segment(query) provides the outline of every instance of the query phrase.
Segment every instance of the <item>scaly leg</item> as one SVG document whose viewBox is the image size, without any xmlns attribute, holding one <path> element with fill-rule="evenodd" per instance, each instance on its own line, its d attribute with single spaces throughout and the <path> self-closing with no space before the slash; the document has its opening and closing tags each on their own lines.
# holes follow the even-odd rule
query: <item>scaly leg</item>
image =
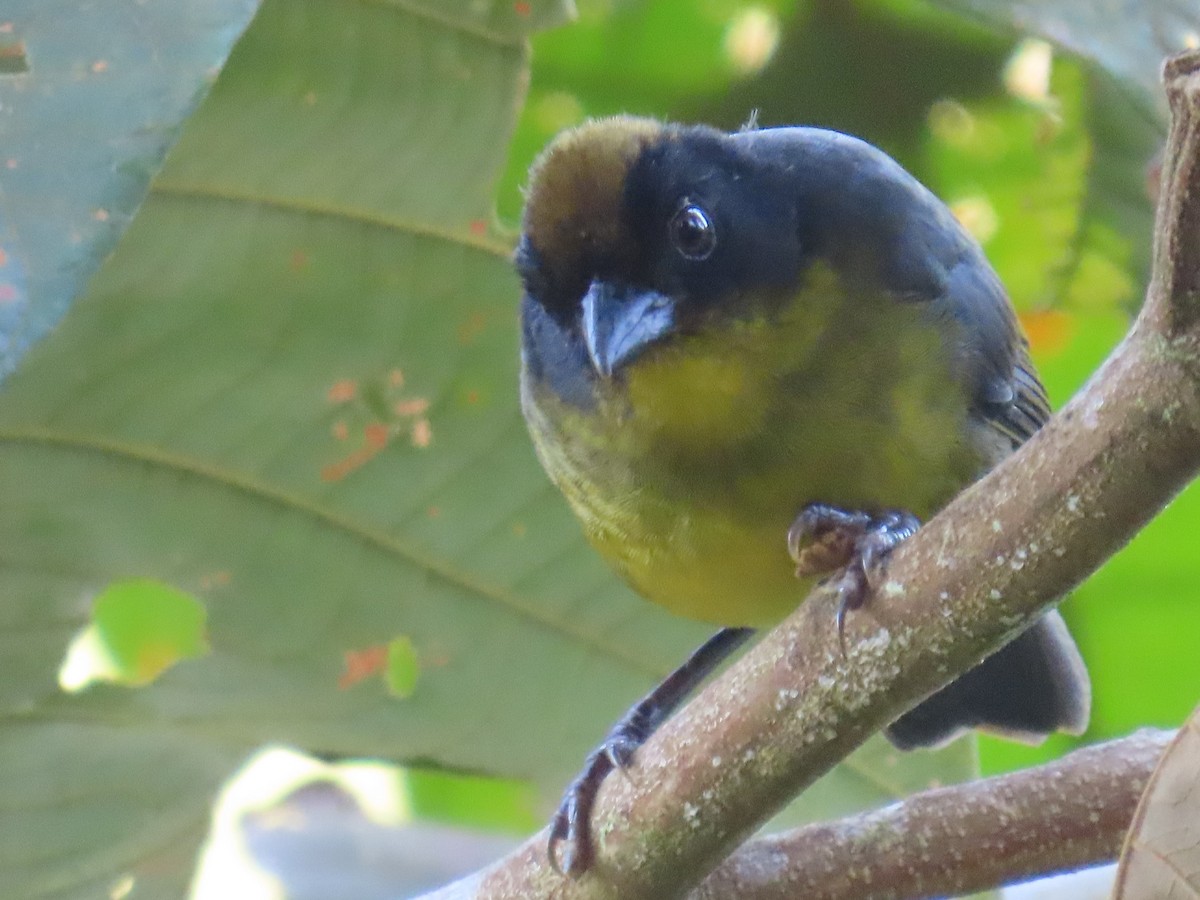
<svg viewBox="0 0 1200 900">
<path fill-rule="evenodd" d="M 581 875 L 590 867 L 594 857 L 590 822 L 593 805 L 601 785 L 612 769 L 628 769 L 635 753 L 700 682 L 754 632 L 752 628 L 724 628 L 699 647 L 684 663 L 644 697 L 617 722 L 599 746 L 589 754 L 581 772 L 568 787 L 552 821 L 547 849 L 551 865 L 561 873 L 574 877 Z M 560 866 L 557 846 L 565 842 Z"/>
</svg>

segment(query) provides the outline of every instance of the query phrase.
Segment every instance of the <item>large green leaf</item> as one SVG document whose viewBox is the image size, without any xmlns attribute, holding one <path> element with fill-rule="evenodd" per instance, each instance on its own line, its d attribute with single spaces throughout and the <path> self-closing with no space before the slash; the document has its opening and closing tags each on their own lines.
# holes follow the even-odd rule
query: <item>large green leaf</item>
<svg viewBox="0 0 1200 900">
<path fill-rule="evenodd" d="M 552 4 L 460 8 L 280 1 L 263 10 L 117 257 L 49 340 L 37 346 L 0 398 L 0 476 L 5 677 L 0 693 L 5 804 L 0 804 L 0 891 L 6 896 L 93 896 L 131 875 L 135 896 L 178 896 L 215 787 L 237 759 L 262 740 L 279 737 L 325 751 L 393 753 L 484 769 L 544 765 L 518 728 L 491 741 L 472 704 L 485 704 L 529 722 L 538 707 L 577 709 L 572 693 L 558 681 L 497 677 L 497 653 L 519 658 L 565 643 L 584 683 L 591 668 L 615 668 L 632 696 L 655 669 L 637 659 L 636 640 L 589 641 L 586 623 L 539 609 L 520 593 L 522 578 L 553 584 L 554 572 L 516 550 L 531 545 L 548 557 L 575 538 L 542 518 L 562 514 L 533 468 L 509 401 L 512 361 L 512 283 L 505 247 L 486 236 L 492 176 L 502 157 L 526 63 L 525 30 L 556 15 Z M 100 685 L 75 696 L 60 692 L 56 675 L 71 638 L 90 621 L 91 601 L 110 581 L 152 577 L 192 592 L 206 607 L 210 655 L 180 664 L 144 690 Z M 380 678 L 355 685 L 346 658 L 407 635 L 424 668 L 411 703 L 393 699 Z M 423 417 L 383 406 L 401 399 L 428 401 L 433 442 L 419 449 L 406 431 Z M 361 468 L 338 464 L 360 459 L 366 425 L 383 426 L 389 447 Z M 529 489 L 476 516 L 481 491 L 496 497 L 513 470 Z M 447 563 L 453 549 L 492 559 L 475 573 Z M 330 400 L 330 387 L 357 380 L 358 400 Z"/>
<path fill-rule="evenodd" d="M 195 108 L 259 1 L 238 0 L 93 3 L 85 0 L 11 0 L 0 13 L 0 292 L 0 380 L 10 373 L 26 350 L 59 320 L 128 225 L 182 122 Z"/>
</svg>

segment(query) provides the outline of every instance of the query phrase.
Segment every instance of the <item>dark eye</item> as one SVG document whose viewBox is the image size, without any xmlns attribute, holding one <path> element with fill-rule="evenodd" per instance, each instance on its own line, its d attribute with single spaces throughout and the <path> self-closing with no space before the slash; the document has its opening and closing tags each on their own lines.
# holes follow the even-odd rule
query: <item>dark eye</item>
<svg viewBox="0 0 1200 900">
<path fill-rule="evenodd" d="M 714 251 L 716 240 L 715 229 L 707 213 L 699 206 L 692 204 L 685 204 L 675 214 L 670 222 L 669 233 L 672 244 L 681 255 L 690 260 L 698 261 L 706 258 Z"/>
</svg>

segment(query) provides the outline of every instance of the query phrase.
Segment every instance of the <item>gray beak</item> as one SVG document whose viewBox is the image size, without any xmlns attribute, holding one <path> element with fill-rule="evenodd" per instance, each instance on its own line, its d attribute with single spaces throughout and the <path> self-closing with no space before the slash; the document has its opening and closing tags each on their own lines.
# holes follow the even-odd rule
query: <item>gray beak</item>
<svg viewBox="0 0 1200 900">
<path fill-rule="evenodd" d="M 596 372 L 605 378 L 611 378 L 614 371 L 632 360 L 649 346 L 670 334 L 675 325 L 674 302 L 668 297 L 653 291 L 645 291 L 594 280 L 582 301 L 582 330 L 589 355 Z"/>
</svg>

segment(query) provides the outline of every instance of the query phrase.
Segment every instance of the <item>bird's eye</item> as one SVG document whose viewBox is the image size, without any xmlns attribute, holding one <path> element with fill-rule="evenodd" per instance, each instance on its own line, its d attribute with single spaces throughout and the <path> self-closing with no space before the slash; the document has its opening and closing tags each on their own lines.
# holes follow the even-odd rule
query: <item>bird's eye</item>
<svg viewBox="0 0 1200 900">
<path fill-rule="evenodd" d="M 677 251 L 684 257 L 690 260 L 697 261 L 707 258 L 713 251 L 716 241 L 715 229 L 707 213 L 699 206 L 692 204 L 685 204 L 675 214 L 670 223 L 669 232 L 671 241 Z"/>
</svg>

